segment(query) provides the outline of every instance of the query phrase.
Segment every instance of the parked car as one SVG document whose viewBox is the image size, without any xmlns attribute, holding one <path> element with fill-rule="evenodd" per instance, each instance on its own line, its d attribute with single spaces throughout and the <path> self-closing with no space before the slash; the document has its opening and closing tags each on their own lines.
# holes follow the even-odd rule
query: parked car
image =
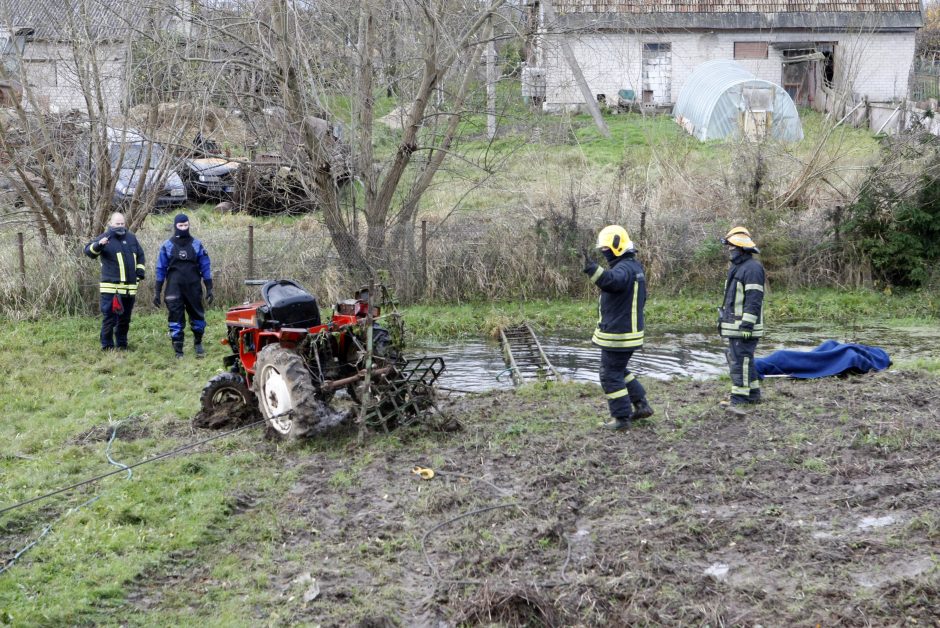
<svg viewBox="0 0 940 628">
<path fill-rule="evenodd" d="M 146 138 L 136 130 L 108 128 L 108 133 L 110 162 L 116 178 L 113 199 L 115 206 L 125 206 L 134 199 L 141 177 L 144 181 L 141 191 L 144 196 L 154 194 L 154 208 L 167 208 L 178 207 L 188 201 L 185 185 L 173 168 L 173 164 L 161 145 Z"/>
<path fill-rule="evenodd" d="M 235 190 L 236 178 L 239 163 L 222 157 L 220 148 L 214 141 L 197 134 L 191 151 L 178 162 L 177 172 L 185 185 L 189 196 L 198 200 L 227 200 L 232 198 Z"/>
</svg>

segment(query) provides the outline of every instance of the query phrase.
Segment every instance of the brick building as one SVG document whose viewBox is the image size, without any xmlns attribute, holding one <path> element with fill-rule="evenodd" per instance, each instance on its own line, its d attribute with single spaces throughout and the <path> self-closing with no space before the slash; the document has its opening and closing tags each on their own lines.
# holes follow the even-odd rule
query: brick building
<svg viewBox="0 0 940 628">
<path fill-rule="evenodd" d="M 103 111 L 120 112 L 125 108 L 131 56 L 131 43 L 148 9 L 139 3 L 116 0 L 0 0 L 0 41 L 5 43 L 3 64 L 6 77 L 24 85 L 24 107 L 54 112 L 64 112 L 87 109 L 86 95 L 96 98 L 99 84 Z"/>
<path fill-rule="evenodd" d="M 632 93 L 638 102 L 672 105 L 694 68 L 705 61 L 731 58 L 759 78 L 781 85 L 798 105 L 822 108 L 867 97 L 870 102 L 891 102 L 907 98 L 917 29 L 923 25 L 922 6 L 918 0 L 869 0 L 865 2 L 772 0 L 554 0 L 555 21 L 546 21 L 544 7 L 533 6 L 540 16 L 540 31 L 531 61 L 545 75 L 545 109 L 552 110 L 575 107 L 585 102 L 558 44 L 563 40 L 569 43 L 594 97 L 614 103 L 620 94 Z"/>
</svg>

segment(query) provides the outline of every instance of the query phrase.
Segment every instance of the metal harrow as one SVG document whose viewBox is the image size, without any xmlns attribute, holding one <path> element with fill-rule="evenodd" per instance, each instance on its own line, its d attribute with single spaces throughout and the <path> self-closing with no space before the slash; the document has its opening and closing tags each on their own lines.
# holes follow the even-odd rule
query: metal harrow
<svg viewBox="0 0 940 628">
<path fill-rule="evenodd" d="M 374 376 L 370 384 L 369 402 L 362 414 L 362 420 L 368 427 L 388 430 L 395 427 L 408 425 L 428 414 L 432 409 L 436 409 L 434 384 L 445 369 L 444 360 L 440 357 L 424 357 L 406 361 L 402 366 Z"/>
</svg>

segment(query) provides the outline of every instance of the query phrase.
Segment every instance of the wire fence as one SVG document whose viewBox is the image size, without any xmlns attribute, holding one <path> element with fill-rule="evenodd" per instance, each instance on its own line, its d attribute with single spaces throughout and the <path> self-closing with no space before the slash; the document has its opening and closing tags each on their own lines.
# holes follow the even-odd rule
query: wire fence
<svg viewBox="0 0 940 628">
<path fill-rule="evenodd" d="M 914 66 L 912 70 L 911 93 L 912 100 L 917 101 L 924 101 L 930 99 L 936 99 L 940 98 L 940 61 L 932 59 L 928 60 L 924 59 L 915 59 Z"/>
<path fill-rule="evenodd" d="M 359 242 L 369 260 L 376 260 L 373 277 L 353 269 L 347 257 L 338 253 L 326 229 L 314 220 L 289 226 L 267 223 L 209 228 L 195 231 L 211 256 L 216 304 L 224 306 L 259 297 L 257 287 L 244 285 L 246 279 L 294 279 L 326 304 L 346 298 L 372 278 L 390 287 L 403 304 L 425 301 L 457 303 L 490 300 L 521 300 L 594 295 L 593 287 L 584 277 L 582 251 L 592 248 L 594 236 L 605 223 L 604 217 L 549 214 L 542 217 L 483 219 L 462 218 L 441 222 L 426 221 L 413 226 L 412 231 L 389 236 L 384 250 L 367 250 L 365 240 Z M 99 264 L 81 254 L 85 242 L 49 237 L 44 243 L 37 233 L 0 233 L 0 314 L 14 319 L 33 318 L 48 314 L 88 314 L 97 311 Z M 712 288 L 723 276 L 726 262 L 715 235 L 704 230 L 698 217 L 690 218 L 693 211 L 673 213 L 668 219 L 648 220 L 644 209 L 618 222 L 639 227 L 631 230 L 652 290 L 672 293 L 690 287 Z M 771 246 L 765 251 L 764 260 L 772 278 L 787 286 L 832 283 L 839 262 L 819 248 Z M 146 228 L 136 235 L 146 255 L 147 277 L 138 291 L 138 307 L 151 308 L 155 257 L 166 235 Z M 807 222 L 786 226 L 784 232 L 774 235 L 776 243 L 821 241 L 818 233 L 805 233 Z"/>
</svg>

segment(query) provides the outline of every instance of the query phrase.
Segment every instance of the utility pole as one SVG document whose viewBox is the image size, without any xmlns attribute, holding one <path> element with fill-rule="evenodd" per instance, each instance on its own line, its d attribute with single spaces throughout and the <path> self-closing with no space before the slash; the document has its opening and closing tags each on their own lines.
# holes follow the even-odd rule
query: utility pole
<svg viewBox="0 0 940 628">
<path fill-rule="evenodd" d="M 591 92 L 575 56 L 569 44 L 559 37 L 562 52 L 577 82 L 587 107 L 590 112 L 599 131 L 605 138 L 610 138 L 611 134 L 603 118 L 594 96 Z M 555 20 L 555 13 L 550 0 L 543 0 L 544 15 L 547 23 L 553 24 Z"/>
<path fill-rule="evenodd" d="M 497 56 L 495 46 L 494 37 L 493 18 L 490 16 L 487 23 L 486 34 L 487 41 L 485 54 L 486 70 L 487 112 L 487 138 L 492 141 L 496 135 L 496 66 Z"/>
</svg>

